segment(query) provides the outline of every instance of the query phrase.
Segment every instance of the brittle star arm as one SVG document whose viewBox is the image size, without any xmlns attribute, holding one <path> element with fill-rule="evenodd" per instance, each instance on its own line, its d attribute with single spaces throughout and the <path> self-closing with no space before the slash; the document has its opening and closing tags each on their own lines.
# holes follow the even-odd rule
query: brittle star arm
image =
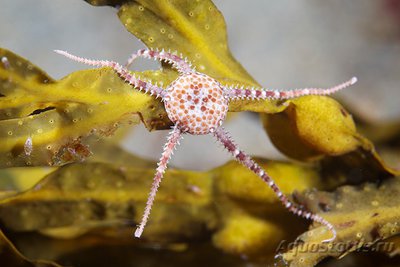
<svg viewBox="0 0 400 267">
<path fill-rule="evenodd" d="M 331 223 L 330 223 L 320 216 L 316 214 L 304 210 L 299 206 L 291 201 L 286 197 L 268 174 L 249 156 L 244 152 L 238 148 L 229 135 L 221 126 L 214 133 L 214 135 L 223 145 L 235 158 L 238 161 L 257 175 L 272 189 L 286 209 L 295 214 L 319 223 L 326 226 L 332 233 L 332 237 L 322 241 L 325 242 L 329 242 L 333 241 L 336 237 L 336 231 Z"/>
<path fill-rule="evenodd" d="M 190 73 L 194 71 L 194 70 L 191 65 L 187 60 L 182 58 L 182 55 L 180 56 L 175 55 L 169 52 L 167 52 L 163 50 L 159 51 L 147 49 L 141 49 L 131 55 L 125 65 L 128 68 L 133 62 L 136 58 L 141 56 L 142 57 L 150 59 L 153 59 L 166 62 L 167 63 L 169 63 L 181 73 Z"/>
<path fill-rule="evenodd" d="M 164 98 L 167 92 L 161 88 L 150 83 L 151 82 L 144 81 L 129 72 L 129 70 L 125 68 L 118 63 L 113 61 L 99 60 L 93 60 L 80 57 L 73 55 L 65 51 L 59 50 L 54 50 L 55 52 L 64 56 L 72 60 L 88 65 L 102 67 L 110 67 L 122 78 L 131 85 L 140 91 L 143 91 L 151 95 L 155 95 L 158 97 Z"/>
<path fill-rule="evenodd" d="M 134 233 L 135 237 L 139 238 L 141 236 L 145 226 L 146 226 L 150 213 L 156 194 L 161 182 L 164 173 L 167 168 L 168 161 L 173 153 L 173 151 L 179 142 L 182 137 L 182 132 L 178 126 L 179 125 L 175 125 L 168 137 L 167 143 L 165 144 L 163 152 L 157 167 L 150 193 L 149 194 L 144 212 L 142 218 L 141 222 Z"/>
<path fill-rule="evenodd" d="M 354 84 L 357 82 L 357 78 L 354 77 L 349 80 L 343 83 L 333 87 L 324 89 L 322 88 L 307 88 L 284 91 L 268 89 L 260 88 L 244 88 L 224 87 L 225 92 L 229 99 L 233 100 L 240 99 L 289 99 L 307 95 L 329 95 L 334 93 L 345 88 Z"/>
</svg>

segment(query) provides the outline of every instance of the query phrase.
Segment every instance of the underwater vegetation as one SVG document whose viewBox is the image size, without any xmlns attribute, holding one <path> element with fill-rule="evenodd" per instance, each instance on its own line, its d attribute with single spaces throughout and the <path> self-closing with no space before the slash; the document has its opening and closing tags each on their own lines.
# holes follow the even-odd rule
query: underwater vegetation
<svg viewBox="0 0 400 267">
<path fill-rule="evenodd" d="M 376 150 L 375 145 L 393 144 L 398 149 L 399 126 L 389 124 L 386 136 L 375 136 L 369 133 L 375 125 L 362 124 L 358 130 L 351 114 L 335 99 L 324 96 L 307 96 L 286 100 L 236 100 L 229 103 L 229 112 L 251 111 L 259 115 L 266 133 L 278 149 L 296 162 L 273 161 L 263 158 L 256 159 L 292 201 L 321 216 L 335 226 L 337 237 L 332 243 L 320 243 L 330 235 L 322 224 L 312 224 L 287 212 L 267 185 L 239 163 L 232 161 L 208 171 L 196 171 L 171 168 L 167 170 L 144 235 L 139 239 L 132 238 L 132 231 L 139 222 L 146 203 L 156 164 L 124 151 L 113 136 L 118 130 L 129 125 L 143 123 L 149 131 L 168 129 L 172 126 L 161 100 L 135 90 L 110 68 L 104 68 L 76 71 L 57 81 L 34 64 L 9 50 L 0 48 L 0 153 L 1 179 L 16 184 L 33 176 L 41 181 L 23 190 L 0 190 L 0 266 L 94 266 L 109 266 L 95 259 L 96 255 L 107 254 L 113 259 L 113 266 L 159 266 L 177 266 L 191 264 L 221 266 L 244 266 L 248 261 L 264 267 L 267 262 L 285 266 L 313 266 L 330 262 L 337 264 L 363 249 L 374 258 L 378 250 L 381 258 L 395 257 L 399 248 L 397 235 L 400 231 L 399 170 L 390 167 Z M 107 5 L 118 8 L 118 16 L 124 27 L 151 49 L 178 51 L 187 57 L 197 70 L 214 78 L 226 86 L 260 86 L 232 56 L 228 46 L 226 28 L 223 16 L 211 1 L 189 1 L 185 0 L 87 1 L 92 6 Z M 155 84 L 169 84 L 179 76 L 170 64 L 162 63 L 162 69 L 131 73 Z"/>
</svg>

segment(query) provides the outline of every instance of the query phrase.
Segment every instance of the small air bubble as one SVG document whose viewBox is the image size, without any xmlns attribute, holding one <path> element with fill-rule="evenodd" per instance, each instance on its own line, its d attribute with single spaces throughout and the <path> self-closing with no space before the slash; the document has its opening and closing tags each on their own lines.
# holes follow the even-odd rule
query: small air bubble
<svg viewBox="0 0 400 267">
<path fill-rule="evenodd" d="M 34 69 L 33 68 L 33 65 L 30 64 L 26 67 L 30 70 Z"/>
<path fill-rule="evenodd" d="M 10 117 L 11 116 L 11 112 L 6 112 L 6 116 Z"/>
<path fill-rule="evenodd" d="M 19 126 L 23 125 L 23 121 L 21 120 L 19 120 L 18 123 Z"/>
<path fill-rule="evenodd" d="M 7 57 L 3 57 L 2 56 L 1 61 L 5 69 L 8 69 L 10 66 L 10 64 Z"/>
<path fill-rule="evenodd" d="M 71 121 L 74 123 L 78 122 L 78 120 L 79 119 L 75 118 Z"/>
<path fill-rule="evenodd" d="M 138 8 L 140 11 L 144 11 L 144 7 L 140 5 L 139 4 Z"/>
<path fill-rule="evenodd" d="M 92 113 L 93 111 L 93 109 L 89 108 L 87 110 L 88 113 Z"/>
<path fill-rule="evenodd" d="M 8 131 L 8 135 L 11 135 L 9 136 L 13 135 L 13 132 L 12 131 Z"/>
<path fill-rule="evenodd" d="M 153 37 L 149 37 L 148 40 L 149 42 L 153 43 L 154 42 L 154 38 Z"/>
<path fill-rule="evenodd" d="M 37 129 L 37 133 L 39 134 L 43 133 L 43 129 L 39 128 L 41 129 Z"/>
<path fill-rule="evenodd" d="M 160 31 L 162 34 L 166 33 L 166 30 L 163 28 L 161 28 Z"/>
<path fill-rule="evenodd" d="M 191 11 L 187 14 L 191 17 L 195 16 L 194 15 L 193 11 Z"/>
<path fill-rule="evenodd" d="M 210 28 L 209 24 L 205 24 L 204 28 L 207 30 L 211 29 Z"/>
<path fill-rule="evenodd" d="M 51 150 L 52 148 L 52 146 L 51 145 L 47 145 L 46 148 L 47 150 Z"/>
<path fill-rule="evenodd" d="M 110 93 L 112 92 L 112 88 L 108 87 L 110 88 L 107 88 L 107 92 Z"/>
<path fill-rule="evenodd" d="M 54 119 L 50 119 L 49 122 L 51 124 L 55 123 L 54 122 Z"/>
<path fill-rule="evenodd" d="M 168 38 L 171 39 L 173 39 L 173 34 L 168 34 Z"/>
<path fill-rule="evenodd" d="M 195 54 L 196 58 L 201 58 L 201 54 L 197 53 Z"/>
<path fill-rule="evenodd" d="M 208 9 L 210 10 L 208 11 L 210 11 L 214 10 L 213 9 L 212 5 L 211 7 L 210 5 Z"/>
</svg>

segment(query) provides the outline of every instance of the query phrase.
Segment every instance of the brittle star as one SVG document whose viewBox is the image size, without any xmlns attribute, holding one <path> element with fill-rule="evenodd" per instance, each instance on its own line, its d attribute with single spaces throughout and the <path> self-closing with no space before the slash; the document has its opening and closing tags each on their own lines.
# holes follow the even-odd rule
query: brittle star
<svg viewBox="0 0 400 267">
<path fill-rule="evenodd" d="M 336 239 L 337 232 L 332 224 L 319 215 L 305 210 L 297 204 L 289 200 L 282 192 L 271 177 L 248 155 L 236 145 L 222 125 L 227 115 L 229 102 L 234 100 L 243 99 L 261 100 L 266 99 L 289 99 L 307 95 L 329 95 L 354 84 L 358 80 L 354 77 L 346 82 L 328 89 L 312 88 L 297 89 L 288 91 L 283 91 L 260 88 L 240 88 L 224 86 L 215 79 L 203 73 L 197 72 L 186 59 L 166 51 L 142 49 L 131 55 L 127 63 L 123 66 L 113 61 L 93 60 L 75 56 L 64 51 L 54 50 L 58 53 L 78 62 L 99 67 L 110 67 L 123 79 L 136 89 L 162 98 L 168 117 L 174 124 L 173 128 L 168 137 L 158 164 L 141 222 L 134 233 L 135 237 L 140 237 L 147 223 L 156 194 L 170 158 L 183 134 L 201 135 L 210 134 L 214 135 L 217 139 L 235 159 L 260 177 L 273 191 L 286 209 L 295 214 L 326 226 L 332 232 L 332 237 L 321 242 L 330 242 Z M 138 78 L 128 70 L 129 65 L 139 56 L 169 63 L 179 72 L 179 77 L 164 89 Z"/>
</svg>

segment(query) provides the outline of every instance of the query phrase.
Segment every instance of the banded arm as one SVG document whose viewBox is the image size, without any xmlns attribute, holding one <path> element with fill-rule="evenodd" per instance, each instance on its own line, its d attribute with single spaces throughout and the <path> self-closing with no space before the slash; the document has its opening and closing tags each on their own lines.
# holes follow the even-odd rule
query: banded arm
<svg viewBox="0 0 400 267">
<path fill-rule="evenodd" d="M 322 88 L 307 88 L 284 91 L 268 89 L 260 88 L 241 88 L 225 87 L 225 92 L 229 99 L 233 100 L 242 99 L 287 99 L 296 98 L 301 96 L 312 95 L 329 95 L 341 90 L 354 84 L 357 82 L 357 78 L 355 76 L 349 80 L 343 83 L 333 87 L 324 89 Z"/>
<path fill-rule="evenodd" d="M 135 237 L 140 238 L 147 223 L 151 210 L 157 191 L 159 187 L 165 171 L 167 167 L 168 162 L 173 153 L 173 151 L 178 144 L 182 136 L 182 133 L 178 125 L 175 125 L 173 129 L 170 133 L 168 137 L 167 143 L 165 144 L 163 152 L 158 164 L 151 189 L 149 194 L 144 212 L 142 218 L 141 222 L 137 228 L 134 234 Z"/>
<path fill-rule="evenodd" d="M 142 57 L 150 59 L 158 60 L 163 61 L 167 63 L 169 63 L 181 73 L 189 73 L 194 72 L 194 70 L 191 65 L 187 60 L 182 58 L 182 55 L 180 56 L 175 55 L 169 52 L 167 52 L 163 50 L 159 51 L 147 49 L 141 49 L 131 55 L 125 65 L 128 68 L 133 62 L 137 57 Z"/>
<path fill-rule="evenodd" d="M 144 91 L 145 93 L 149 93 L 150 95 L 154 95 L 158 98 L 159 97 L 164 98 L 166 92 L 161 88 L 150 83 L 151 82 L 144 81 L 129 72 L 128 68 L 125 68 L 118 63 L 113 61 L 85 59 L 85 58 L 73 55 L 65 51 L 59 50 L 54 50 L 55 52 L 68 58 L 75 61 L 88 65 L 102 67 L 109 67 L 113 69 L 119 76 L 131 85 L 140 91 Z"/>
<path fill-rule="evenodd" d="M 327 227 L 332 233 L 332 237 L 328 239 L 321 241 L 324 242 L 330 242 L 336 239 L 337 234 L 332 224 L 327 221 L 322 217 L 318 215 L 302 209 L 299 205 L 290 201 L 282 192 L 272 179 L 251 157 L 241 150 L 238 147 L 233 141 L 226 131 L 220 126 L 214 133 L 214 135 L 222 144 L 235 158 L 239 162 L 246 167 L 252 171 L 264 181 L 273 191 L 286 209 L 287 209 L 294 214 L 319 223 Z"/>
</svg>

